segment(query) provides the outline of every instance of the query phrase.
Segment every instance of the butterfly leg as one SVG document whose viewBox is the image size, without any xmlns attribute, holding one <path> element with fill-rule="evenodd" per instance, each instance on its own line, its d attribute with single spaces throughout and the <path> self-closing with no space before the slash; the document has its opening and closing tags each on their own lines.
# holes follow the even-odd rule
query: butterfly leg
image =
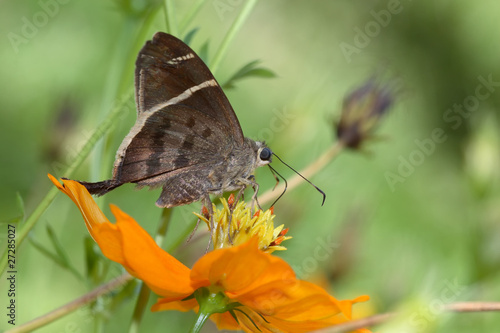
<svg viewBox="0 0 500 333">
<path fill-rule="evenodd" d="M 237 203 L 238 203 L 240 199 L 243 200 L 244 200 L 244 190 L 246 189 L 246 185 L 242 185 L 235 198 L 234 202 Z"/>
<path fill-rule="evenodd" d="M 234 209 L 241 198 L 242 199 L 244 196 L 244 191 L 246 187 L 246 185 L 242 185 L 237 194 L 232 205 L 229 205 L 228 225 L 227 235 L 229 240 L 230 244 L 233 244 L 231 234 L 231 228 L 233 213 Z"/>
<path fill-rule="evenodd" d="M 186 241 L 186 243 L 189 243 L 193 237 L 197 230 L 202 219 L 198 218 L 195 226 L 193 230 Z M 204 209 L 203 211 L 204 206 L 203 204 L 200 213 L 200 215 L 203 215 L 204 213 Z"/>
<path fill-rule="evenodd" d="M 248 185 L 252 187 L 254 191 L 254 193 L 252 197 L 252 201 L 251 206 L 252 214 L 255 210 L 255 205 L 257 205 L 258 209 L 263 210 L 258 201 L 257 195 L 258 195 L 259 188 L 259 184 L 255 181 L 255 177 L 256 176 L 252 175 L 248 177 L 247 182 L 248 180 Z"/>
<path fill-rule="evenodd" d="M 207 193 L 202 200 L 202 204 L 208 209 L 209 215 L 210 234 L 209 241 L 207 245 L 206 253 L 207 253 L 210 247 L 215 230 L 214 229 L 214 213 L 212 203 L 209 194 Z M 203 206 L 202 209 L 202 213 L 200 214 L 203 214 Z"/>
</svg>

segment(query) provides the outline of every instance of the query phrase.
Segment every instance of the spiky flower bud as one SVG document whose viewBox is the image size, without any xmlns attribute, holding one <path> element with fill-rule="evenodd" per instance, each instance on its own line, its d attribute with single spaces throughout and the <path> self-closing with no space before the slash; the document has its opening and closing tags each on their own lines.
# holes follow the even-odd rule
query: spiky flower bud
<svg viewBox="0 0 500 333">
<path fill-rule="evenodd" d="M 380 121 L 381 117 L 386 113 L 393 102 L 393 97 L 390 91 L 385 87 L 379 85 L 372 78 L 362 86 L 354 91 L 345 98 L 340 120 L 336 125 L 337 138 L 347 147 L 353 149 L 357 149 L 361 147 L 364 141 L 372 137 L 373 132 Z"/>
</svg>

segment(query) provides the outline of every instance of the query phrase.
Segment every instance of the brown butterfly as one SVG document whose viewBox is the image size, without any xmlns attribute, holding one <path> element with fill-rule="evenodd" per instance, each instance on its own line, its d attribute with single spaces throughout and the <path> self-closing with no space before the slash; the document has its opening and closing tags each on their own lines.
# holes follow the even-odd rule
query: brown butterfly
<svg viewBox="0 0 500 333">
<path fill-rule="evenodd" d="M 238 190 L 242 191 L 248 186 L 252 186 L 257 194 L 258 186 L 253 175 L 255 168 L 269 164 L 273 153 L 264 143 L 244 137 L 238 120 L 226 96 L 208 68 L 189 46 L 175 37 L 159 31 L 141 50 L 136 61 L 135 82 L 137 113 L 137 121 L 123 141 L 116 155 L 112 179 L 99 182 L 80 182 L 93 194 L 102 195 L 126 183 L 134 183 L 139 186 L 162 187 L 162 192 L 156 203 L 158 207 L 173 207 L 203 200 L 205 205 L 210 202 L 209 194 L 221 195 L 225 192 Z"/>
</svg>

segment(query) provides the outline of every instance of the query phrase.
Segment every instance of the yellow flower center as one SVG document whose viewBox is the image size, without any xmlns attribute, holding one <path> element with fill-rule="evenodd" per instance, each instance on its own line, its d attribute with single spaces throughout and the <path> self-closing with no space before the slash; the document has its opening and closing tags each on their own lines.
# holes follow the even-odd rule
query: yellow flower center
<svg viewBox="0 0 500 333">
<path fill-rule="evenodd" d="M 222 208 L 218 209 L 213 203 L 213 208 L 214 214 L 213 218 L 214 224 L 214 230 L 211 232 L 214 249 L 228 248 L 242 244 L 246 242 L 253 237 L 257 236 L 259 240 L 259 249 L 265 252 L 271 253 L 277 250 L 286 250 L 286 248 L 280 245 L 285 240 L 292 238 L 286 235 L 288 228 L 284 229 L 284 224 L 274 228 L 274 216 L 272 207 L 265 211 L 259 210 L 252 214 L 250 207 L 247 207 L 245 202 L 239 201 L 234 207 L 234 197 L 232 193 L 228 200 L 221 198 Z M 209 217 L 209 213 L 201 215 L 195 213 L 201 220 L 205 221 L 210 229 Z"/>
</svg>

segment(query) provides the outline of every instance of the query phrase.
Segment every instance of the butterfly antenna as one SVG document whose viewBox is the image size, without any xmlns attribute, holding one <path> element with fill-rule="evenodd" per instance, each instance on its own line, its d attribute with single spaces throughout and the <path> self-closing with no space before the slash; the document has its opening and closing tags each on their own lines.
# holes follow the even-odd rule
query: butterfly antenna
<svg viewBox="0 0 500 333">
<path fill-rule="evenodd" d="M 326 195 L 320 188 L 315 185 L 310 181 L 289 165 L 286 163 L 278 156 L 274 153 L 272 154 L 285 165 L 306 181 L 311 185 L 319 192 L 323 195 L 323 197 L 322 206 L 323 206 L 326 199 Z M 275 169 L 274 171 L 279 175 L 276 171 Z M 280 176 L 284 179 L 281 175 Z M 286 184 L 286 179 L 285 182 Z"/>
<path fill-rule="evenodd" d="M 285 193 L 287 189 L 288 184 L 287 183 L 286 179 L 273 168 L 272 168 L 270 164 L 268 164 L 269 168 L 270 168 L 271 172 L 275 178 L 279 183 L 279 178 L 276 177 L 276 175 L 277 175 L 283 179 L 285 183 L 285 186 L 283 191 L 276 200 L 272 203 L 271 207 L 273 207 L 276 203 Z"/>
</svg>

